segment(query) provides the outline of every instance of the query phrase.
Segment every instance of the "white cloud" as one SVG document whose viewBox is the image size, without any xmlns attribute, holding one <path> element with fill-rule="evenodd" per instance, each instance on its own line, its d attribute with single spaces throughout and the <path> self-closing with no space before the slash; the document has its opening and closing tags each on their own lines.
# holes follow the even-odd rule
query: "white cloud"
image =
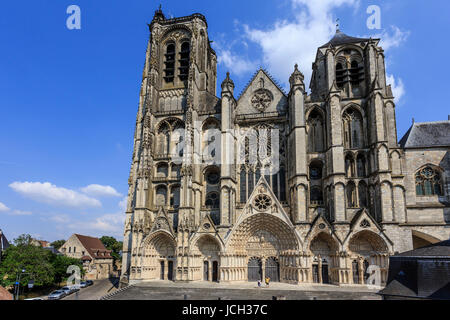
<svg viewBox="0 0 450 320">
<path fill-rule="evenodd" d="M 18 216 L 27 216 L 32 215 L 32 212 L 28 211 L 17 210 L 13 210 L 11 213 L 11 215 Z"/>
<path fill-rule="evenodd" d="M 50 218 L 50 220 L 58 223 L 65 224 L 70 222 L 70 217 L 68 215 L 64 214 L 59 214 L 61 215 L 55 215 Z"/>
<path fill-rule="evenodd" d="M 381 34 L 378 34 L 374 36 L 371 37 L 376 38 L 380 38 L 380 46 L 386 51 L 390 50 L 390 49 L 399 47 L 402 44 L 407 40 L 411 32 L 407 31 L 403 31 L 399 28 L 395 26 L 391 26 L 390 29 L 392 32 L 391 34 L 388 30 L 384 30 Z"/>
<path fill-rule="evenodd" d="M 5 212 L 9 215 L 14 216 L 27 216 L 32 215 L 32 212 L 28 211 L 16 210 L 12 210 L 2 203 L 0 201 L 0 212 Z"/>
<path fill-rule="evenodd" d="M 94 196 L 100 197 L 104 196 L 109 197 L 120 197 L 122 196 L 117 190 L 110 186 L 104 186 L 96 184 L 92 184 L 88 186 L 81 189 L 82 192 L 89 195 Z"/>
<path fill-rule="evenodd" d="M 90 197 L 82 194 L 76 191 L 56 186 L 48 182 L 43 183 L 37 182 L 15 182 L 9 185 L 10 188 L 26 197 L 39 202 L 57 206 L 80 207 L 101 207 L 101 202 L 96 199 Z"/>
<path fill-rule="evenodd" d="M 345 5 L 355 7 L 359 6 L 359 1 L 355 0 L 318 0 L 314 1 L 306 0 L 292 0 L 293 9 L 298 10 L 294 21 L 279 20 L 273 25 L 264 30 L 254 29 L 248 26 L 244 26 L 245 33 L 248 39 L 256 43 L 262 48 L 264 64 L 276 78 L 286 83 L 288 78 L 294 69 L 294 64 L 298 63 L 305 76 L 305 80 L 309 83 L 312 74 L 311 65 L 315 58 L 317 48 L 326 43 L 331 39 L 335 32 L 335 24 L 334 19 L 331 13 L 332 9 Z"/>
<path fill-rule="evenodd" d="M 96 218 L 90 221 L 74 221 L 67 224 L 66 223 L 66 227 L 72 231 L 77 233 L 97 236 L 110 235 L 118 237 L 122 237 L 125 219 L 125 213 L 115 213 L 113 214 L 106 214 Z"/>
<path fill-rule="evenodd" d="M 119 205 L 118 203 L 120 210 L 121 208 L 121 211 L 125 212 L 127 208 L 127 197 L 124 197 L 119 203 Z"/>
<path fill-rule="evenodd" d="M 6 212 L 10 210 L 6 205 L 0 202 L 0 212 Z"/>
<path fill-rule="evenodd" d="M 240 75 L 251 71 L 255 71 L 257 67 L 257 64 L 239 56 L 234 54 L 228 49 L 223 49 L 219 46 L 215 46 L 217 47 L 218 59 L 219 63 L 223 64 L 231 74 L 235 74 L 239 76 Z"/>
<path fill-rule="evenodd" d="M 400 102 L 405 93 L 405 87 L 403 82 L 401 78 L 397 78 L 397 79 L 392 75 L 387 74 L 386 79 L 388 85 L 391 84 L 393 94 L 396 99 L 397 103 Z"/>
</svg>

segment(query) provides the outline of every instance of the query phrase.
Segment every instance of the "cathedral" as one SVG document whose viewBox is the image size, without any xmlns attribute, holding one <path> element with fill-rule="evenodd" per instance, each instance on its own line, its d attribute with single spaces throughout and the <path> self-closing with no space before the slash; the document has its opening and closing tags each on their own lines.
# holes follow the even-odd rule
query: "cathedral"
<svg viewBox="0 0 450 320">
<path fill-rule="evenodd" d="M 150 37 L 147 48 L 137 116 L 124 233 L 123 264 L 121 281 L 123 285 L 152 280 L 234 282 L 259 280 L 269 276 L 272 281 L 296 284 L 309 283 L 344 285 L 386 284 L 389 256 L 449 239 L 450 233 L 450 121 L 415 123 L 401 140 L 397 138 L 395 103 L 391 87 L 386 83 L 385 56 L 378 39 L 354 38 L 338 30 L 331 40 L 317 49 L 309 91 L 305 87 L 305 79 L 297 65 L 292 66 L 288 93 L 263 69 L 258 69 L 239 96 L 229 72 L 223 79 L 217 95 L 217 55 L 211 46 L 206 18 L 202 14 L 167 19 L 160 8 L 149 25 Z"/>
</svg>

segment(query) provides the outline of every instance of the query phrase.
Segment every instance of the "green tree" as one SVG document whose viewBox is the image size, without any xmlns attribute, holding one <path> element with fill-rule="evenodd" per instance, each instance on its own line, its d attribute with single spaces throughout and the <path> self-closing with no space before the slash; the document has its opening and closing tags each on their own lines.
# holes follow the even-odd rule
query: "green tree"
<svg viewBox="0 0 450 320">
<path fill-rule="evenodd" d="M 66 241 L 67 240 L 58 240 L 51 243 L 52 248 L 53 247 L 57 250 L 63 246 Z"/>
<path fill-rule="evenodd" d="M 81 275 L 84 275 L 85 271 L 84 271 L 82 263 L 79 259 L 73 258 L 68 257 L 63 255 L 53 255 L 51 262 L 53 266 L 55 271 L 54 278 L 54 282 L 57 283 L 61 283 L 61 282 L 66 280 L 71 275 L 67 273 L 68 266 L 75 265 L 79 267 L 81 272 Z"/>
<path fill-rule="evenodd" d="M 54 280 L 55 270 L 51 262 L 53 253 L 40 247 L 31 245 L 31 236 L 27 235 L 22 235 L 13 241 L 15 245 L 11 245 L 5 252 L 0 265 L 0 284 L 5 287 L 11 287 L 15 283 L 17 274 L 25 270 L 24 274 L 21 277 L 20 285 L 25 286 L 30 280 L 34 280 L 36 286 L 45 286 L 53 284 Z"/>
<path fill-rule="evenodd" d="M 113 237 L 108 236 L 104 236 L 100 238 L 100 240 L 104 245 L 107 249 L 112 251 L 111 255 L 114 259 L 114 266 L 116 263 L 116 261 L 121 261 L 122 259 L 121 255 L 120 254 L 123 248 L 123 242 L 119 241 L 118 241 Z"/>
<path fill-rule="evenodd" d="M 33 238 L 28 234 L 22 234 L 17 238 L 13 240 L 14 244 L 17 246 L 24 246 L 31 245 L 33 240 Z"/>
</svg>

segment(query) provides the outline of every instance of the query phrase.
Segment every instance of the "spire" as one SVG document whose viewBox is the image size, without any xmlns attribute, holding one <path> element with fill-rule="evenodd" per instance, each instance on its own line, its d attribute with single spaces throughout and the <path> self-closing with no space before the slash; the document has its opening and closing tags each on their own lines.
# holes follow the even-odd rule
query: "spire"
<svg viewBox="0 0 450 320">
<path fill-rule="evenodd" d="M 162 6 L 160 3 L 158 10 L 155 11 L 155 15 L 154 16 L 153 21 L 160 21 L 165 20 L 165 17 L 162 10 Z"/>
<path fill-rule="evenodd" d="M 289 80 L 291 87 L 291 91 L 295 86 L 299 86 L 303 87 L 303 92 L 305 87 L 304 82 L 304 75 L 300 72 L 298 68 L 298 64 L 295 64 L 294 71 L 291 75 Z"/>
<path fill-rule="evenodd" d="M 227 71 L 227 75 L 225 79 L 221 84 L 222 92 L 230 92 L 233 96 L 235 86 L 233 81 L 230 77 L 230 73 L 228 72 Z"/>
<path fill-rule="evenodd" d="M 336 33 L 339 32 L 340 32 L 340 19 L 338 19 L 340 18 L 336 19 Z"/>
</svg>

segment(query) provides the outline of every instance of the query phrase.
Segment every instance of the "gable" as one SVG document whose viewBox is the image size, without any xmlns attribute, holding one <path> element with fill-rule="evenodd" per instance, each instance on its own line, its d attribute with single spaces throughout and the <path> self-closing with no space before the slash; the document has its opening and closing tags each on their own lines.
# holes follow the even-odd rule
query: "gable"
<svg viewBox="0 0 450 320">
<path fill-rule="evenodd" d="M 302 243 L 301 239 L 290 218 L 273 192 L 270 186 L 265 179 L 263 175 L 259 180 L 242 211 L 238 217 L 236 222 L 233 227 L 227 235 L 224 242 L 228 243 L 235 230 L 237 230 L 244 221 L 253 216 L 262 215 L 272 216 L 282 221 L 287 228 L 295 235 L 296 240 L 301 247 Z"/>
<path fill-rule="evenodd" d="M 160 210 L 153 223 L 153 225 L 150 234 L 152 234 L 159 231 L 164 231 L 168 233 L 174 237 L 174 233 L 171 225 L 167 215 L 164 209 L 160 207 Z"/>
<path fill-rule="evenodd" d="M 254 76 L 238 99 L 237 103 L 236 114 L 237 116 L 242 115 L 257 115 L 259 114 L 263 116 L 264 113 L 275 113 L 282 114 L 286 113 L 288 101 L 285 93 L 263 69 L 260 69 Z"/>
</svg>

